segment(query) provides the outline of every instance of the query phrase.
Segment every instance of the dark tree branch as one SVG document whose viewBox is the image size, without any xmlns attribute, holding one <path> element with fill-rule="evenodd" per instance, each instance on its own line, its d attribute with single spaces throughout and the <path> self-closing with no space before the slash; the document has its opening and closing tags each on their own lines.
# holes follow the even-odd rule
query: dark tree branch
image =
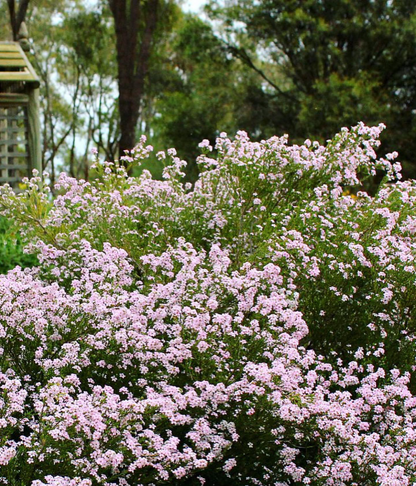
<svg viewBox="0 0 416 486">
<path fill-rule="evenodd" d="M 228 49 L 234 57 L 239 59 L 248 66 L 256 72 L 272 87 L 281 95 L 290 100 L 293 101 L 294 99 L 291 95 L 284 91 L 278 86 L 259 68 L 255 65 L 250 57 L 247 53 L 244 48 L 238 48 L 229 44 L 226 44 Z"/>
<path fill-rule="evenodd" d="M 13 40 L 17 40 L 16 24 L 15 5 L 15 0 L 7 0 L 9 11 L 10 18 L 10 22 L 12 29 Z"/>
<path fill-rule="evenodd" d="M 17 33 L 18 35 L 19 31 L 21 25 L 25 20 L 26 15 L 29 3 L 30 0 L 20 0 L 19 2 L 19 6 L 17 16 L 16 23 L 17 21 Z"/>
<path fill-rule="evenodd" d="M 16 13 L 16 0 L 7 0 L 10 18 L 10 23 L 12 28 L 13 40 L 18 42 L 18 38 L 19 30 L 21 25 L 25 20 L 26 15 L 28 7 L 30 0 L 20 0 L 18 5 L 17 14 Z"/>
</svg>

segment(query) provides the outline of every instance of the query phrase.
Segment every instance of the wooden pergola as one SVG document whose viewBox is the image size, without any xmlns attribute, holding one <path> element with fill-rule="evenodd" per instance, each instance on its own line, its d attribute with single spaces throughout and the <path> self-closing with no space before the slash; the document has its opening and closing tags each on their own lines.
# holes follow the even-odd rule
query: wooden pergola
<svg viewBox="0 0 416 486">
<path fill-rule="evenodd" d="M 0 42 L 0 184 L 8 184 L 17 189 L 22 177 L 31 175 L 33 169 L 41 170 L 42 166 L 41 157 L 39 107 L 39 79 L 21 46 L 18 42 Z"/>
</svg>

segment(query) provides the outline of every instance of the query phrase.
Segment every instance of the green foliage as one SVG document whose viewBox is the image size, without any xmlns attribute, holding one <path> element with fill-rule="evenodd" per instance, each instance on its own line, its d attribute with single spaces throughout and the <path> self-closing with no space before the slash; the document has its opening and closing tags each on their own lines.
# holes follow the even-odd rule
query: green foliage
<svg viewBox="0 0 416 486">
<path fill-rule="evenodd" d="M 239 129 L 245 130 L 257 141 L 278 133 L 290 133 L 294 142 L 301 143 L 306 137 L 323 142 L 333 136 L 340 125 L 351 126 L 362 120 L 368 124 L 386 123 L 388 130 L 382 137 L 387 151 L 398 150 L 407 175 L 413 176 L 416 130 L 413 110 L 416 105 L 416 93 L 414 89 L 416 46 L 416 4 L 406 1 L 306 0 L 227 1 L 222 9 L 214 1 L 209 12 L 213 19 L 222 21 L 211 25 L 197 16 L 184 13 L 178 4 L 171 0 L 161 2 L 136 128 L 136 141 L 144 132 L 157 150 L 167 146 L 179 147 L 181 158 L 192 162 L 197 156 L 197 145 L 203 139 L 214 140 L 220 129 L 232 135 Z M 44 166 L 50 169 L 52 182 L 61 165 L 73 175 L 89 179 L 88 150 L 95 145 L 108 161 L 117 158 L 117 146 L 120 135 L 120 115 L 117 103 L 117 66 L 114 21 L 106 1 L 93 4 L 67 0 L 41 0 L 29 4 L 27 21 L 35 52 L 32 60 L 42 79 L 41 90 Z M 160 177 L 163 167 L 153 155 L 145 164 L 154 176 Z M 191 162 L 187 168 L 187 180 L 196 181 L 197 167 Z M 0 8 L 7 19 L 7 7 L 3 4 Z"/>
<path fill-rule="evenodd" d="M 19 266 L 23 268 L 36 266 L 38 264 L 37 257 L 32 254 L 24 253 L 22 240 L 17 232 L 13 231 L 13 224 L 6 218 L 0 215 L 0 273 L 3 274 L 17 266 Z"/>
<path fill-rule="evenodd" d="M 258 82 L 257 76 L 252 73 L 240 62 L 232 58 L 226 45 L 216 37 L 212 27 L 204 21 L 194 15 L 182 14 L 177 17 L 175 27 L 164 48 L 159 50 L 159 63 L 155 63 L 150 73 L 149 86 L 151 95 L 147 100 L 147 106 L 151 106 L 153 110 L 148 119 L 149 138 L 156 147 L 179 147 L 179 156 L 188 161 L 186 172 L 188 180 L 195 181 L 198 173 L 197 167 L 194 161 L 199 154 L 197 146 L 204 139 L 214 140 L 221 129 L 233 134 L 242 126 L 257 129 L 254 125 L 249 106 L 252 104 L 251 93 Z M 161 171 L 155 172 L 158 163 L 153 157 L 146 166 L 152 173 L 160 176 Z"/>
<path fill-rule="evenodd" d="M 226 2 L 226 8 L 221 9 L 212 2 L 211 13 L 214 18 L 222 20 L 233 53 L 251 67 L 261 71 L 268 85 L 262 89 L 269 100 L 269 120 L 276 133 L 288 132 L 300 143 L 305 136 L 323 141 L 332 137 L 340 125 L 349 126 L 361 120 L 368 124 L 385 123 L 389 129 L 382 139 L 387 150 L 398 150 L 407 175 L 414 175 L 416 170 L 414 155 L 416 147 L 414 108 L 416 104 L 416 94 L 414 89 L 416 45 L 416 2 L 380 0 L 373 1 L 351 0 L 267 0 L 260 2 L 244 0 Z M 262 62 L 256 61 L 252 54 L 260 50 Z"/>
<path fill-rule="evenodd" d="M 118 111 L 115 101 L 117 68 L 111 19 L 104 7 L 94 11 L 90 4 L 86 5 L 78 1 L 61 0 L 54 3 L 43 0 L 29 11 L 28 23 L 33 44 L 32 62 L 41 79 L 40 90 L 41 94 L 43 149 L 43 166 L 49 170 L 53 182 L 59 169 L 65 168 L 73 176 L 88 178 L 88 156 L 91 145 L 98 147 L 109 158 L 115 158 L 118 133 Z"/>
</svg>

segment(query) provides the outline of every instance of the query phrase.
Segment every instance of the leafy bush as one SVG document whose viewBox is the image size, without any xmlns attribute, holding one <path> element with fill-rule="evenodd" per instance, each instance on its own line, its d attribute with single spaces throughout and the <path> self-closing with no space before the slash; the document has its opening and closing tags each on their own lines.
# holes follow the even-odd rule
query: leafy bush
<svg viewBox="0 0 416 486">
<path fill-rule="evenodd" d="M 233 142 L 223 134 L 217 139 L 215 157 L 207 141 L 201 142 L 201 176 L 194 186 L 181 184 L 183 163 L 172 149 L 157 156 L 166 163 L 163 181 L 154 181 L 146 170 L 139 178 L 128 177 L 123 167 L 113 163 L 96 164 L 97 178 L 91 182 L 77 181 L 62 174 L 57 185 L 58 196 L 52 201 L 37 175 L 29 182 L 26 193 L 16 195 L 5 187 L 1 200 L 4 214 L 15 217 L 40 265 L 33 269 L 16 269 L 0 278 L 0 483 L 30 485 L 231 485 L 410 485 L 416 481 L 416 400 L 408 386 L 414 364 L 415 346 L 414 290 L 416 218 L 414 212 L 416 184 L 400 181 L 400 167 L 393 153 L 378 161 L 375 152 L 381 127 L 369 128 L 361 124 L 349 131 L 345 129 L 324 147 L 308 141 L 302 146 L 289 146 L 285 137 L 253 144 L 242 131 Z M 359 189 L 367 177 L 373 177 L 378 169 L 387 174 L 374 197 Z M 143 140 L 122 162 L 139 165 L 153 149 Z"/>
<path fill-rule="evenodd" d="M 23 268 L 35 266 L 37 264 L 37 260 L 36 256 L 23 253 L 23 246 L 20 237 L 12 232 L 12 225 L 10 221 L 3 217 L 0 217 L 0 274 L 3 274 L 16 266 L 19 266 Z"/>
</svg>

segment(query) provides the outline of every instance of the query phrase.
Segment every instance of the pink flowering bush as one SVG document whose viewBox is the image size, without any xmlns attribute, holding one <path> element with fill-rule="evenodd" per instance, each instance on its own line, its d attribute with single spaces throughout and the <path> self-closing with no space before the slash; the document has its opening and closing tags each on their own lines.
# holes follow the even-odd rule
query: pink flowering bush
<svg viewBox="0 0 416 486">
<path fill-rule="evenodd" d="M 0 204 L 4 215 L 13 218 L 27 241 L 27 251 L 37 255 L 39 266 L 23 270 L 18 267 L 0 278 L 0 484 L 40 486 L 150 485 L 369 486 L 404 486 L 416 484 L 416 399 L 412 379 L 415 351 L 415 183 L 402 181 L 395 153 L 378 160 L 375 152 L 381 127 L 369 128 L 361 124 L 349 131 L 345 129 L 324 147 L 308 141 L 302 146 L 290 146 L 284 137 L 253 144 L 242 131 L 233 141 L 221 134 L 214 149 L 204 140 L 199 161 L 203 172 L 194 187 L 180 183 L 184 164 L 173 149 L 156 155 L 166 163 L 163 181 L 154 181 L 145 170 L 139 178 L 128 177 L 122 165 L 96 162 L 97 177 L 89 183 L 61 175 L 52 199 L 38 174 L 27 183 L 27 191 L 18 195 L 2 187 Z M 139 166 L 153 149 L 143 140 L 122 162 Z M 364 192 L 365 180 L 383 172 L 386 176 L 375 194 Z"/>
</svg>

